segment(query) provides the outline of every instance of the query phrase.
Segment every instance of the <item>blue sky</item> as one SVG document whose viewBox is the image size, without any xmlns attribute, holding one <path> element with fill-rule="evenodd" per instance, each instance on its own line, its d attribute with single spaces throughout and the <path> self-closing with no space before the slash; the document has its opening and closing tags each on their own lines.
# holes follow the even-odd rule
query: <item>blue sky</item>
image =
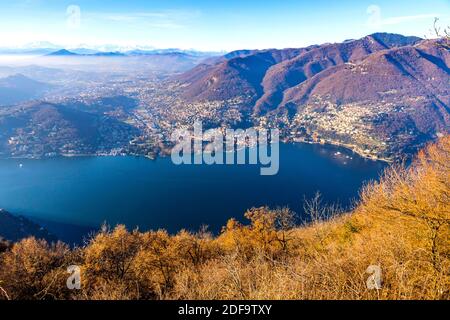
<svg viewBox="0 0 450 320">
<path fill-rule="evenodd" d="M 226 1 L 210 0 L 192 0 L 188 1 L 170 0 L 110 0 L 106 1 L 84 0 L 0 0 L 0 46 L 20 46 L 30 42 L 47 41 L 71 47 L 81 44 L 88 46 L 111 44 L 123 46 L 151 46 L 159 48 L 177 48 L 207 50 L 221 50 L 299 47 L 317 43 L 336 42 L 351 38 L 356 38 L 379 31 L 421 36 L 428 34 L 435 16 L 440 18 L 442 25 L 450 25 L 450 0 L 398 0 L 394 1 L 376 0 L 303 1 L 281 0 L 230 0 Z"/>
</svg>

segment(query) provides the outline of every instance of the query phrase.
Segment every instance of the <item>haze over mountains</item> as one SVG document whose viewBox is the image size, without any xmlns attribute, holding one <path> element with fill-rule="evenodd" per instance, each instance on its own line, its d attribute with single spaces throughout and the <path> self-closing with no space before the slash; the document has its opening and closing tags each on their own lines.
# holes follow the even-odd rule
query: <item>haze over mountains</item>
<svg viewBox="0 0 450 320">
<path fill-rule="evenodd" d="M 137 52 L 150 53 L 161 53 L 180 52 L 188 54 L 197 55 L 204 55 L 206 56 L 215 55 L 219 53 L 207 52 L 203 52 L 192 50 L 170 49 L 152 49 L 130 48 L 122 48 L 114 46 L 110 46 L 105 48 L 98 49 L 94 49 L 85 47 L 69 48 L 65 48 L 60 46 L 42 47 L 34 47 L 20 48 L 0 48 L 0 55 L 31 55 L 35 56 L 44 55 L 52 55 L 61 51 L 67 51 L 75 54 L 82 55 L 89 55 L 115 52 L 124 54 L 127 53 Z"/>
<path fill-rule="evenodd" d="M 106 45 L 101 45 L 95 46 L 82 44 L 77 47 L 68 48 L 45 41 L 39 41 L 37 42 L 28 44 L 21 47 L 10 48 L 8 47 L 0 47 L 0 55 L 33 55 L 37 56 L 42 55 L 46 55 L 50 56 L 57 55 L 100 55 L 98 56 L 114 54 L 123 55 L 146 55 L 169 54 L 184 54 L 192 56 L 210 57 L 211 56 L 220 56 L 226 52 L 202 51 L 191 49 L 168 48 L 160 49 L 148 46 L 130 46 Z"/>
<path fill-rule="evenodd" d="M 49 58 L 51 60 L 46 63 L 61 64 L 67 63 L 71 64 L 82 65 L 86 63 L 91 64 L 106 64 L 126 66 L 127 65 L 136 65 L 140 64 L 149 66 L 152 70 L 172 72 L 181 72 L 186 71 L 194 67 L 206 59 L 215 55 L 211 53 L 173 49 L 157 50 L 146 50 L 114 51 L 95 51 L 80 49 L 74 50 L 60 49 L 62 50 L 53 51 L 37 58 L 37 62 L 41 61 L 44 65 Z M 107 59 L 102 61 L 101 58 Z"/>
</svg>

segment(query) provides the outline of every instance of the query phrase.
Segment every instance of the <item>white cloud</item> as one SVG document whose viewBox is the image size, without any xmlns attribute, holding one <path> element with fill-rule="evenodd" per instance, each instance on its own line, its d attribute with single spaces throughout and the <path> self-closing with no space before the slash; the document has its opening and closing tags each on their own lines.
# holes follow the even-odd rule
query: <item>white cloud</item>
<svg viewBox="0 0 450 320">
<path fill-rule="evenodd" d="M 183 28 L 190 21 L 200 15 L 200 11 L 190 11 L 168 10 L 163 11 L 147 12 L 135 12 L 119 14 L 113 13 L 90 13 L 89 16 L 92 19 L 99 19 L 122 23 L 137 23 L 144 24 L 148 27 L 167 29 Z"/>
<path fill-rule="evenodd" d="M 410 22 L 419 20 L 428 19 L 432 19 L 441 16 L 438 14 L 421 14 L 421 15 L 401 16 L 395 17 L 391 17 L 384 19 L 381 20 L 381 24 L 384 25 L 394 25 L 406 22 Z"/>
<path fill-rule="evenodd" d="M 372 4 L 368 7 L 366 11 L 369 16 L 366 24 L 370 27 L 378 27 L 388 25 L 396 25 L 401 24 L 406 22 L 410 22 L 427 19 L 432 19 L 441 15 L 436 13 L 424 14 L 417 15 L 399 16 L 383 18 L 382 13 L 380 6 Z"/>
</svg>

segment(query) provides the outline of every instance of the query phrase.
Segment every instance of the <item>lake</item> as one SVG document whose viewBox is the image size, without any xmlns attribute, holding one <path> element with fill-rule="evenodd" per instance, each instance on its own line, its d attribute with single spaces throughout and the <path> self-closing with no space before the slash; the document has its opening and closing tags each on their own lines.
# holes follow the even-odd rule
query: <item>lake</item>
<svg viewBox="0 0 450 320">
<path fill-rule="evenodd" d="M 173 233 L 181 229 L 198 230 L 202 224 L 210 226 L 211 231 L 218 232 L 230 217 L 242 220 L 245 210 L 257 206 L 288 206 L 301 215 L 304 197 L 310 198 L 319 190 L 326 202 L 336 202 L 348 207 L 357 196 L 362 185 L 372 179 L 376 179 L 386 166 L 383 162 L 364 159 L 348 150 L 336 146 L 299 144 L 280 144 L 280 172 L 273 176 L 261 176 L 259 165 L 173 165 L 170 157 L 153 160 L 137 157 L 92 157 L 56 158 L 37 160 L 24 160 L 14 159 L 0 160 L 0 207 L 14 213 L 26 216 L 42 224 L 64 241 L 79 242 L 83 234 L 105 222 L 111 225 L 122 223 L 131 228 L 139 226 L 140 230 L 164 228 Z"/>
</svg>

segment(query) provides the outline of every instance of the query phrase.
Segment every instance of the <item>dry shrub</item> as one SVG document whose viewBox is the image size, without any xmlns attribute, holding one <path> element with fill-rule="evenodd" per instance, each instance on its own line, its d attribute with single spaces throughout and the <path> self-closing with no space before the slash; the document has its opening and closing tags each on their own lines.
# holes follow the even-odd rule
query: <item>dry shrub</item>
<svg viewBox="0 0 450 320">
<path fill-rule="evenodd" d="M 3 254 L 0 263 L 0 281 L 4 290 L 11 299 L 52 299 L 59 298 L 64 295 L 66 276 L 65 262 L 70 253 L 68 247 L 64 244 L 60 242 L 50 245 L 43 240 L 37 240 L 34 238 L 27 238 L 13 245 L 11 249 Z"/>
</svg>

